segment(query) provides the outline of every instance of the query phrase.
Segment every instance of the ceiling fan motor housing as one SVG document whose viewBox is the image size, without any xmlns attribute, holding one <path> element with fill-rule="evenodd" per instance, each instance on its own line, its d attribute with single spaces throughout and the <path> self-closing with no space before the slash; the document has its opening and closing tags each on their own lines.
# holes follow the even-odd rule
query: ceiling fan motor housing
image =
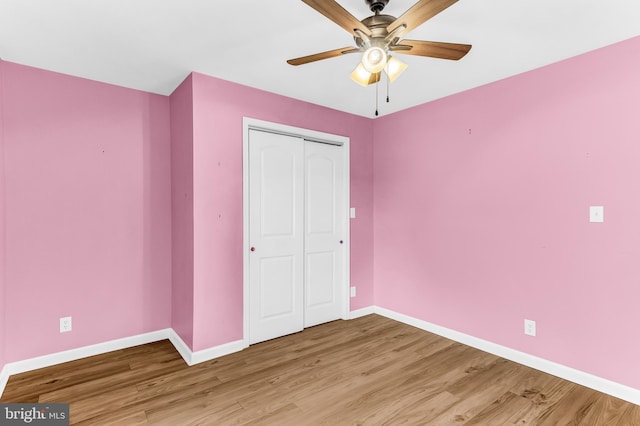
<svg viewBox="0 0 640 426">
<path fill-rule="evenodd" d="M 358 48 L 367 48 L 373 45 L 387 48 L 388 42 L 385 40 L 388 34 L 387 27 L 397 19 L 391 15 L 377 14 L 366 18 L 360 21 L 371 30 L 371 35 L 369 39 L 365 41 L 361 36 L 355 36 L 354 39 Z"/>
</svg>

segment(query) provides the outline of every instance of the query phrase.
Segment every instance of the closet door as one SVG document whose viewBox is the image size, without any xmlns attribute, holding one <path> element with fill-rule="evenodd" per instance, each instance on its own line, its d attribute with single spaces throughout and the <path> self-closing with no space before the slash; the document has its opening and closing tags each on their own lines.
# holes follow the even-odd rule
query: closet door
<svg viewBox="0 0 640 426">
<path fill-rule="evenodd" d="M 296 137 L 251 130 L 249 136 L 249 239 L 250 248 L 249 263 L 249 343 L 255 343 L 303 330 L 304 230 L 304 141 Z"/>
<path fill-rule="evenodd" d="M 305 286 L 304 326 L 308 327 L 341 318 L 342 304 L 344 246 L 345 237 L 343 216 L 345 211 L 344 200 L 344 171 L 342 146 L 306 141 L 305 146 Z"/>
</svg>

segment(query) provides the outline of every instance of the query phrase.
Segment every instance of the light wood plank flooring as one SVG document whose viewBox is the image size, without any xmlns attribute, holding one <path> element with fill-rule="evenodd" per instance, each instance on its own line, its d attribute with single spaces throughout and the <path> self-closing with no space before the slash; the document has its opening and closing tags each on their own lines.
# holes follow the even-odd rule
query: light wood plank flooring
<svg viewBox="0 0 640 426">
<path fill-rule="evenodd" d="M 70 402 L 72 425 L 133 425 L 144 424 L 173 425 L 416 425 L 640 425 L 640 407 L 403 324 L 374 314 L 354 320 L 334 322 L 311 328 L 299 333 L 252 346 L 243 351 L 188 368 L 168 340 L 113 352 L 10 377 L 1 402 Z"/>
</svg>

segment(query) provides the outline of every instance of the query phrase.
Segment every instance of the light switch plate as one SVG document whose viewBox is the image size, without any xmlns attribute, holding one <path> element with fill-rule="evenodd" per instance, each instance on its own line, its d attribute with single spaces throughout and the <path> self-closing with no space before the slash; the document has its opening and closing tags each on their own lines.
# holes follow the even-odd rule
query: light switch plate
<svg viewBox="0 0 640 426">
<path fill-rule="evenodd" d="M 350 217 L 351 219 L 356 218 L 356 210 L 353 206 L 351 209 L 350 207 Z"/>
<path fill-rule="evenodd" d="M 590 222 L 604 222 L 604 207 L 602 206 L 590 206 L 589 213 Z"/>
</svg>

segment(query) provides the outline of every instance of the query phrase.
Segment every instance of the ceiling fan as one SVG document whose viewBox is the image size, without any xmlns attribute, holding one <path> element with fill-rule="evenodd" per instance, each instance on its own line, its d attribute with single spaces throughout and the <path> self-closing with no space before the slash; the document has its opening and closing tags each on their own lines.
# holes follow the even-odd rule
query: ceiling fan
<svg viewBox="0 0 640 426">
<path fill-rule="evenodd" d="M 395 53 L 454 60 L 459 60 L 467 54 L 472 46 L 464 44 L 402 39 L 404 35 L 452 5 L 459 0 L 420 0 L 398 18 L 381 13 L 390 0 L 364 0 L 374 15 L 359 21 L 334 0 L 301 0 L 353 35 L 356 47 L 350 46 L 288 60 L 289 64 L 297 66 L 346 54 L 362 52 L 362 61 L 352 73 L 350 78 L 364 86 L 379 82 L 382 70 L 392 83 L 407 66 L 390 54 Z"/>
</svg>

